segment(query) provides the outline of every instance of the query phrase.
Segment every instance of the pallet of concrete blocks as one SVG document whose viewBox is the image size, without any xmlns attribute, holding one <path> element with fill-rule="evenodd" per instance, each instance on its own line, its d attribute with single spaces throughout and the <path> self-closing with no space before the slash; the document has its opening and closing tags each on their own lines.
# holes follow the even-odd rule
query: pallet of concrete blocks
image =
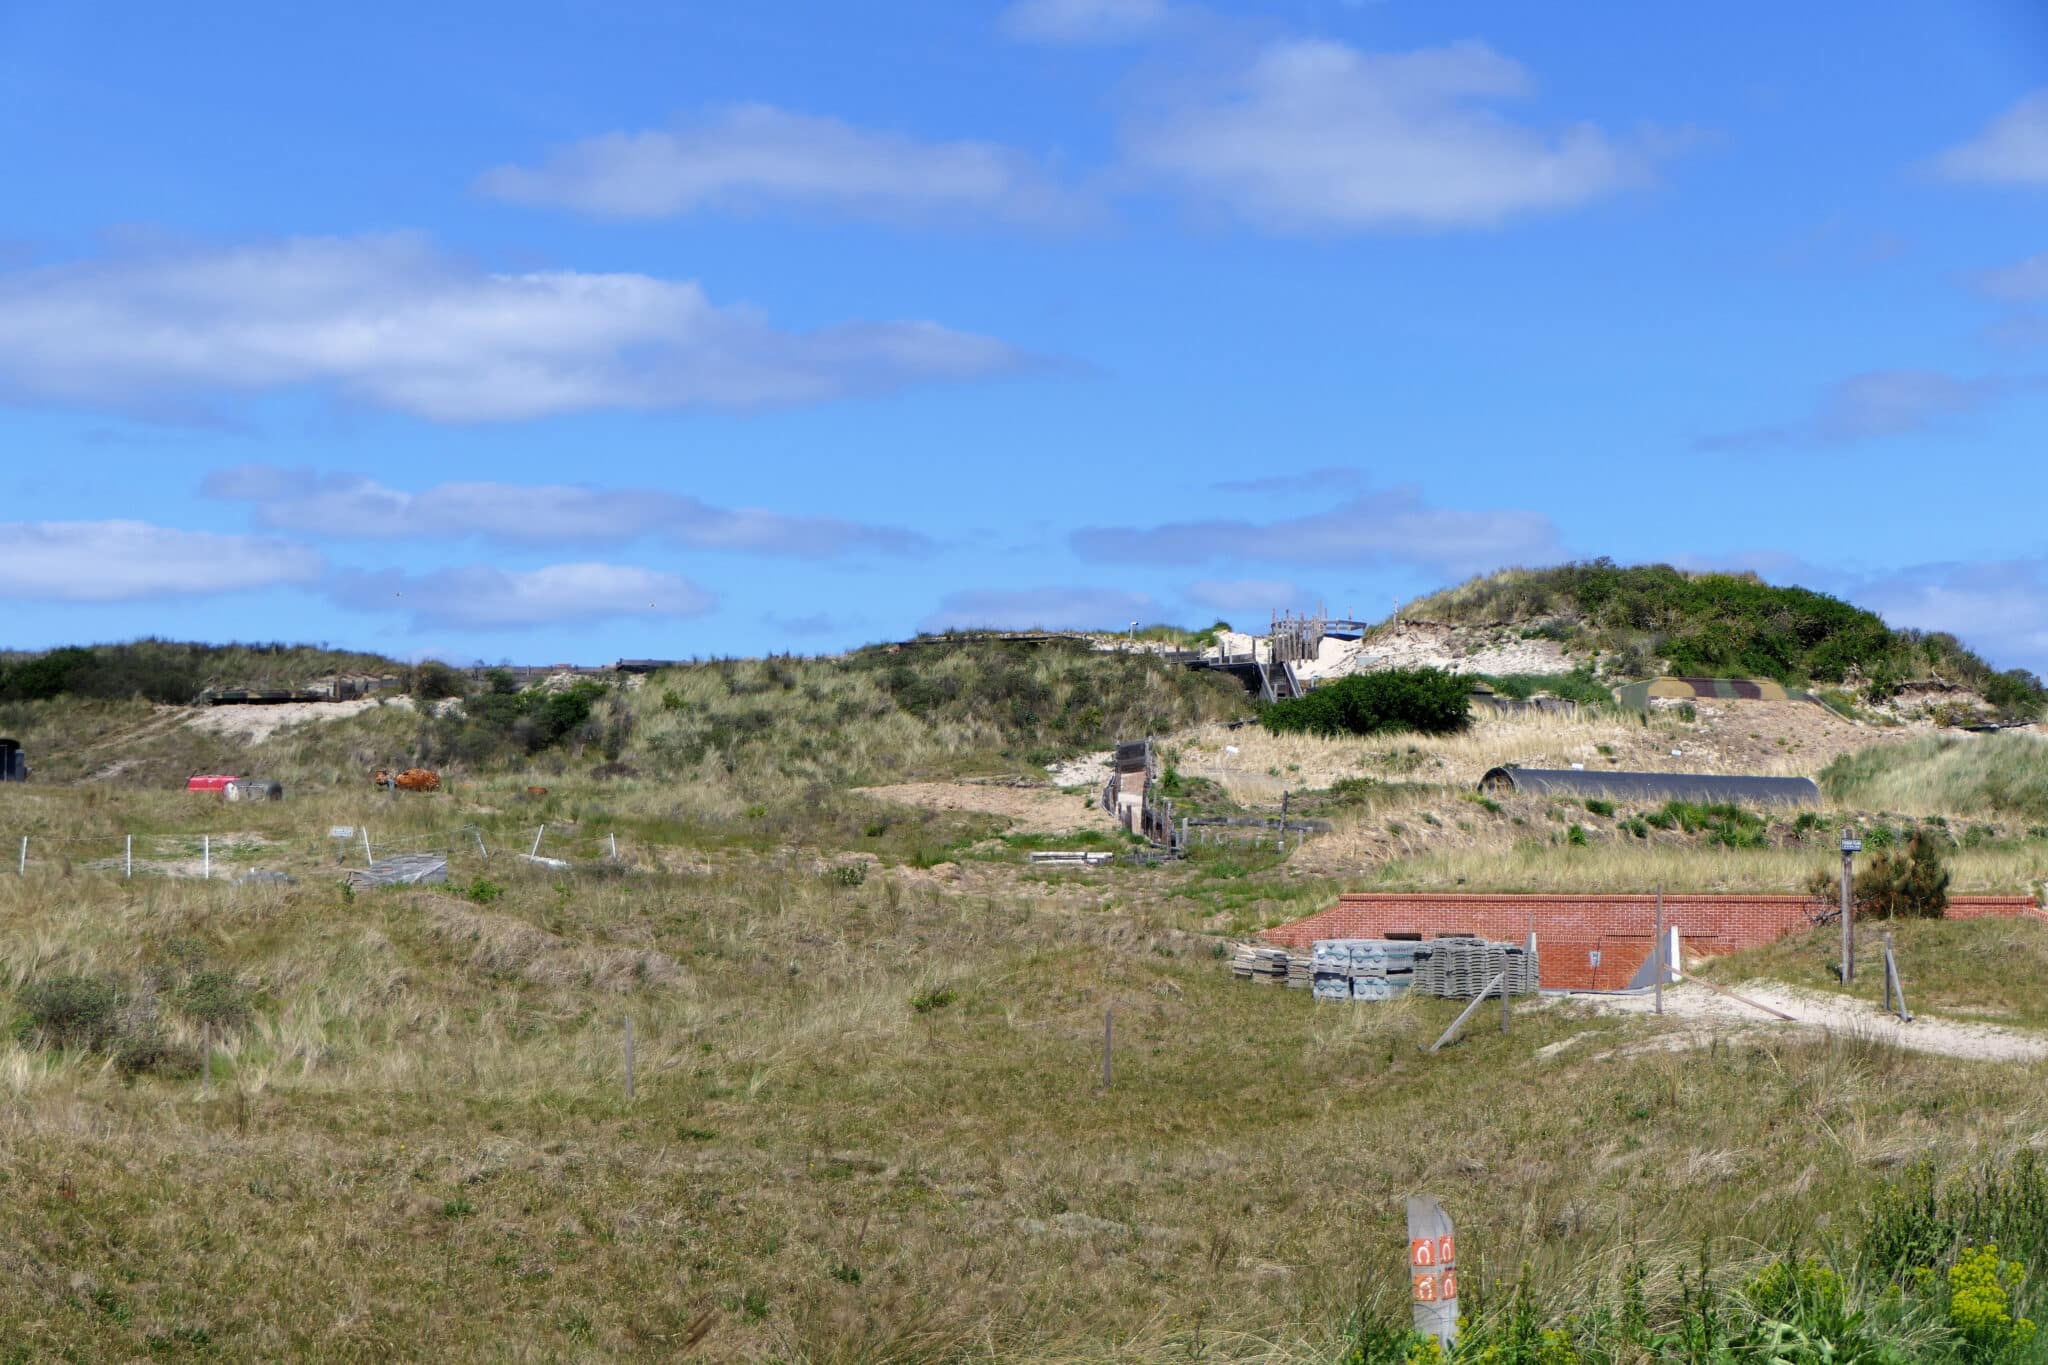
<svg viewBox="0 0 2048 1365">
<path fill-rule="evenodd" d="M 1243 974 L 1256 985 L 1283 985 L 1287 983 L 1292 955 L 1285 948 L 1249 947 L 1239 949 L 1244 966 Z"/>
<path fill-rule="evenodd" d="M 1381 1003 L 1390 1001 L 1397 992 L 1389 978 L 1382 976 L 1355 977 L 1350 983 L 1352 998 L 1358 1001 Z"/>
<path fill-rule="evenodd" d="M 1286 986 L 1291 989 L 1309 989 L 1312 985 L 1314 977 L 1311 959 L 1307 956 L 1299 954 L 1289 954 L 1286 975 Z"/>
<path fill-rule="evenodd" d="M 1440 998 L 1471 999 L 1486 991 L 1496 976 L 1503 976 L 1509 995 L 1529 995 L 1537 989 L 1538 965 L 1535 956 L 1520 945 L 1488 942 L 1474 938 L 1448 938 L 1431 941 L 1427 957 L 1418 954 L 1415 987 Z"/>
<path fill-rule="evenodd" d="M 1313 982 L 1313 997 L 1319 1001 L 1349 1001 L 1352 997 L 1353 983 L 1348 976 L 1329 972 L 1316 973 Z"/>
</svg>

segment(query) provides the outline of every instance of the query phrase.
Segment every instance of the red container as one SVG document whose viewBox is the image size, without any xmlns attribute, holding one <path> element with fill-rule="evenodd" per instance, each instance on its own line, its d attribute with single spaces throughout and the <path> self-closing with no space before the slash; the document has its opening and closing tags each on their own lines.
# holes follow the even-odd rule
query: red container
<svg viewBox="0 0 2048 1365">
<path fill-rule="evenodd" d="M 191 777 L 187 784 L 187 791 L 220 793 L 228 784 L 239 780 L 235 775 L 200 775 Z"/>
</svg>

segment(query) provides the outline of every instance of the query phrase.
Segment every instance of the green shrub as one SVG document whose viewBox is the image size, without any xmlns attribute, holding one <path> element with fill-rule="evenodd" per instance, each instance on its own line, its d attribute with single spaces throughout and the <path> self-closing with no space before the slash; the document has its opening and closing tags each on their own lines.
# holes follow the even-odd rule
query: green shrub
<svg viewBox="0 0 2048 1365">
<path fill-rule="evenodd" d="M 828 870 L 827 877 L 832 884 L 847 888 L 855 888 L 864 884 L 868 875 L 868 864 L 864 860 L 836 864 Z"/>
<path fill-rule="evenodd" d="M 182 1079 L 198 1076 L 202 1063 L 198 1050 L 186 1045 L 173 1043 L 153 1033 L 123 1039 L 115 1049 L 113 1058 L 116 1070 L 128 1081 L 147 1075 L 168 1079 Z"/>
<path fill-rule="evenodd" d="M 488 905 L 502 898 L 507 888 L 490 880 L 480 874 L 460 891 L 465 898 L 477 904 Z"/>
<path fill-rule="evenodd" d="M 1272 703 L 1261 709 L 1261 723 L 1274 733 L 1310 733 L 1322 735 L 1369 735 L 1405 732 L 1448 734 L 1464 729 L 1469 723 L 1469 681 L 1438 669 L 1418 668 L 1356 674 L 1311 690 L 1304 697 Z"/>
<path fill-rule="evenodd" d="M 920 992 L 912 997 L 910 1003 L 914 1012 L 920 1015 L 926 1015 L 951 1005 L 957 998 L 956 994 L 951 988 L 935 987 Z"/>
<path fill-rule="evenodd" d="M 52 1047 L 102 1049 L 115 1037 L 119 1026 L 118 1014 L 124 995 L 115 980 L 100 976 L 66 975 L 30 982 L 21 987 L 17 997 L 24 1014 L 17 1031 L 24 1041 L 34 1039 Z"/>
<path fill-rule="evenodd" d="M 1589 813 L 1605 818 L 1614 816 L 1615 806 L 1612 801 L 1599 798 L 1587 798 L 1583 803 L 1585 808 Z"/>
<path fill-rule="evenodd" d="M 1581 847 L 1588 845 L 1588 836 L 1586 831 L 1581 825 L 1574 823 L 1569 826 L 1566 835 L 1566 841 L 1569 845 Z"/>
<path fill-rule="evenodd" d="M 222 1029 L 235 1029 L 247 1024 L 252 1012 L 249 994 L 234 974 L 213 970 L 206 970 L 193 974 L 175 994 L 176 1007 L 189 1018 Z"/>
</svg>

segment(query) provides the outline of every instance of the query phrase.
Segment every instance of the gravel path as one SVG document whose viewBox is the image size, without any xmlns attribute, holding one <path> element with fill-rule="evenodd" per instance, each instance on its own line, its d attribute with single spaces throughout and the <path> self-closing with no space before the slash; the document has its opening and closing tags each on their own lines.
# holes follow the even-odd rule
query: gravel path
<svg viewBox="0 0 2048 1365">
<path fill-rule="evenodd" d="M 1905 1024 L 1870 1002 L 1753 980 L 1733 987 L 1740 995 L 1794 1016 L 1791 1024 L 1692 982 L 1682 982 L 1665 990 L 1665 1017 L 1709 1025 L 1698 1033 L 1698 1045 L 1717 1033 L 1796 1029 L 1837 1032 L 1888 1042 L 1912 1050 L 1970 1059 L 2032 1061 L 2048 1058 L 2048 1035 L 1988 1024 L 1966 1023 L 1923 1014 Z M 1646 992 L 1639 995 L 1577 997 L 1599 1013 L 1648 1014 L 1654 1010 L 1653 996 Z"/>
</svg>

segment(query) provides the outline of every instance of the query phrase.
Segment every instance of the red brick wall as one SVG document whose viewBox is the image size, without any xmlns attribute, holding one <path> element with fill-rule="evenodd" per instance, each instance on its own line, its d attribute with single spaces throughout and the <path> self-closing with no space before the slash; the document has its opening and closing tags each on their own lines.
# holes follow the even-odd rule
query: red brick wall
<svg viewBox="0 0 2048 1365">
<path fill-rule="evenodd" d="M 1335 907 L 1262 933 L 1266 942 L 1303 951 L 1322 939 L 1385 937 L 1392 933 L 1419 933 L 1425 938 L 1470 932 L 1492 940 L 1520 941 L 1532 930 L 1538 935 L 1542 986 L 1555 989 L 1617 989 L 1625 987 L 1652 954 L 1656 898 L 1648 895 L 1461 895 L 1418 893 L 1345 894 Z M 1666 895 L 1665 923 L 1678 929 L 1687 952 L 1711 955 L 1764 945 L 1809 927 L 1815 902 L 1803 895 Z M 1950 898 L 1950 918 L 2030 916 L 2048 921 L 2048 913 L 2026 896 L 1960 896 Z M 1601 953 L 1597 968 L 1589 954 Z"/>
</svg>

